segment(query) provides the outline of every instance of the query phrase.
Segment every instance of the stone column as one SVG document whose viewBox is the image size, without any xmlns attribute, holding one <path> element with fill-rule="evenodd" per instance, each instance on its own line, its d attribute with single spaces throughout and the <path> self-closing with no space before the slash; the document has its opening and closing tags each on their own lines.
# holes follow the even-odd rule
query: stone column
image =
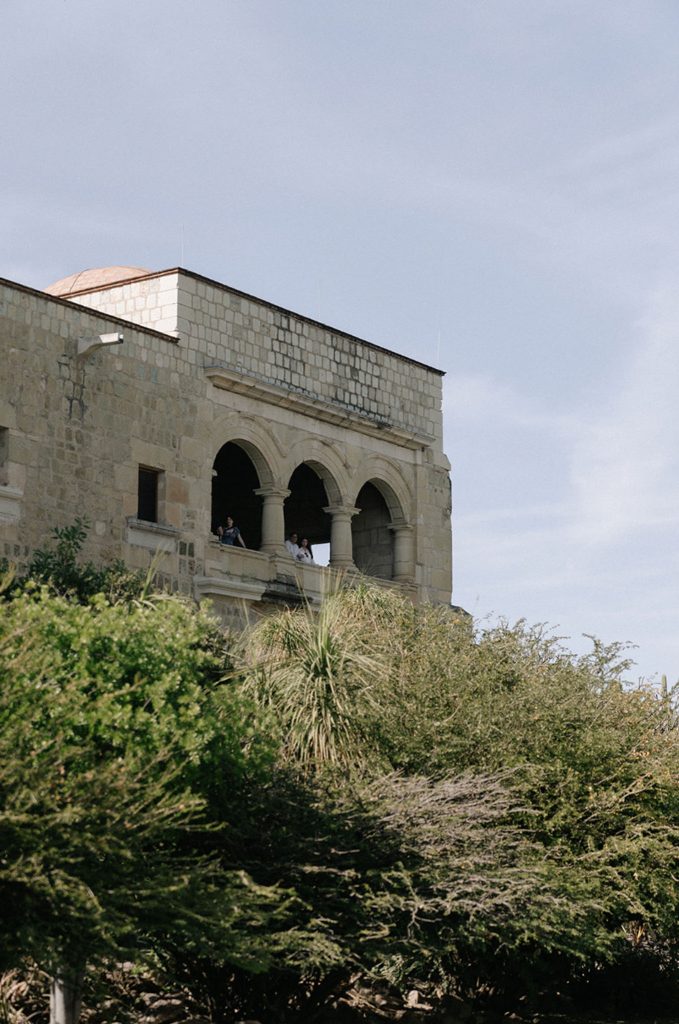
<svg viewBox="0 0 679 1024">
<path fill-rule="evenodd" d="M 287 489 L 278 487 L 265 487 L 254 490 L 256 495 L 263 497 L 262 522 L 262 537 L 260 551 L 270 554 L 278 554 L 285 553 L 284 520 L 284 502 L 291 492 Z"/>
<path fill-rule="evenodd" d="M 403 521 L 397 521 L 388 526 L 394 535 L 394 555 L 393 578 L 394 582 L 409 583 L 414 582 L 415 575 L 413 553 L 414 549 L 413 542 L 413 526 Z"/>
<path fill-rule="evenodd" d="M 361 510 L 351 506 L 334 505 L 322 509 L 332 516 L 331 529 L 331 537 L 330 564 L 332 568 L 343 570 L 354 568 L 351 523 L 352 517 Z"/>
</svg>

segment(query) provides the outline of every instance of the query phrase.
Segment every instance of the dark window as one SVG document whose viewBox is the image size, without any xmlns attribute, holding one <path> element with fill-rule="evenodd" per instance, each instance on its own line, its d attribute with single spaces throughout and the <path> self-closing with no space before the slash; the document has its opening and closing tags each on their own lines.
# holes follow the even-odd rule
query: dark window
<svg viewBox="0 0 679 1024">
<path fill-rule="evenodd" d="M 150 522 L 158 522 L 158 484 L 160 474 L 158 470 L 139 466 L 138 479 L 138 519 Z"/>
</svg>

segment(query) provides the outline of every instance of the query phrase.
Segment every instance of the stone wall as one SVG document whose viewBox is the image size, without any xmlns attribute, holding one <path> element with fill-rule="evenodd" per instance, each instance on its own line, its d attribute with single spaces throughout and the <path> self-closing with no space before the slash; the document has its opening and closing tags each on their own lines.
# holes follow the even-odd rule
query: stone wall
<svg viewBox="0 0 679 1024">
<path fill-rule="evenodd" d="M 9 282 L 0 282 L 0 554 L 20 562 L 58 526 L 84 514 L 92 525 L 85 556 L 100 559 L 122 558 L 133 568 L 153 565 L 170 587 L 186 593 L 207 594 L 226 608 L 245 595 L 248 600 L 273 601 L 270 582 L 297 579 L 282 546 L 282 511 L 288 481 L 296 467 L 307 462 L 325 483 L 333 519 L 333 545 L 339 557 L 356 513 L 356 499 L 365 482 L 373 481 L 383 495 L 394 527 L 394 578 L 410 588 L 417 599 L 449 601 L 451 571 L 448 463 L 441 449 L 441 381 L 437 372 L 184 272 L 173 271 L 65 301 Z M 210 533 L 212 469 L 217 452 L 228 440 L 238 443 L 253 461 L 260 482 L 268 542 L 235 567 L 236 554 L 217 547 Z M 158 523 L 137 520 L 138 467 L 157 469 L 160 482 Z M 79 358 L 77 340 L 121 331 L 124 341 Z M 303 577 L 315 587 L 317 571 Z"/>
<path fill-rule="evenodd" d="M 88 516 L 92 528 L 85 554 L 104 559 L 124 557 L 131 566 L 146 567 L 158 545 L 154 536 L 145 545 L 131 542 L 129 521 L 137 515 L 137 464 L 158 465 L 165 473 L 165 498 L 163 514 L 168 548 L 176 548 L 176 535 L 200 520 L 204 497 L 197 483 L 203 464 L 182 450 L 181 424 L 176 421 L 177 408 L 195 415 L 206 385 L 182 372 L 184 362 L 175 338 L 115 322 L 74 305 L 5 283 L 0 288 L 0 425 L 8 429 L 9 486 L 20 495 L 11 513 L 0 504 L 0 554 L 22 558 L 48 538 L 53 527 L 70 523 L 78 515 Z M 77 339 L 124 330 L 124 344 L 96 352 L 84 361 L 77 359 Z M 158 566 L 179 586 L 177 557 L 164 557 Z"/>
<path fill-rule="evenodd" d="M 196 362 L 228 367 L 244 374 L 371 417 L 376 423 L 394 426 L 442 444 L 441 375 L 436 370 L 243 293 L 182 270 L 175 270 L 91 292 L 74 295 L 74 301 L 174 334 L 187 342 Z"/>
</svg>

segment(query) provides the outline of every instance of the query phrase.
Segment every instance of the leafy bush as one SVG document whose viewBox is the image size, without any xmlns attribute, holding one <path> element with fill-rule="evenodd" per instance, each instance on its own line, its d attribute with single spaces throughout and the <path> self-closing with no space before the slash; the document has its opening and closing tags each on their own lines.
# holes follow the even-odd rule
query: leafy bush
<svg viewBox="0 0 679 1024">
<path fill-rule="evenodd" d="M 679 799 L 679 730 L 673 696 L 624 684 L 625 650 L 594 643 L 590 657 L 574 657 L 541 627 L 505 626 L 475 632 L 466 619 L 440 608 L 416 608 L 397 593 L 360 586 L 328 597 L 320 612 L 300 608 L 264 620 L 228 645 L 209 616 L 163 594 L 115 603 L 72 586 L 56 595 L 54 580 L 67 574 L 42 568 L 52 583 L 16 589 L 0 623 L 0 897 L 6 910 L 0 926 L 8 966 L 27 953 L 52 966 L 127 953 L 137 959 L 152 951 L 165 972 L 210 1007 L 215 1021 L 254 1015 L 272 1022 L 323 1016 L 358 983 L 403 995 L 414 987 L 436 1000 L 494 993 L 504 1009 L 521 999 L 540 1003 L 557 990 L 583 995 L 636 978 L 677 992 Z"/>
<path fill-rule="evenodd" d="M 28 955 L 54 973 L 77 976 L 86 960 L 182 948 L 257 972 L 270 962 L 277 934 L 289 928 L 285 894 L 258 885 L 227 857 L 228 845 L 222 838 L 229 804 L 237 804 L 239 787 L 263 778 L 271 761 L 271 745 L 248 704 L 220 680 L 225 662 L 224 642 L 208 615 L 165 595 L 113 606 L 102 595 L 83 606 L 43 590 L 16 595 L 5 607 L 0 622 L 0 866 L 0 948 L 4 966 L 14 966 Z"/>
<path fill-rule="evenodd" d="M 332 596 L 317 617 L 304 610 L 287 612 L 248 633 L 239 663 L 247 691 L 274 715 L 282 732 L 282 764 L 287 772 L 299 772 L 336 827 L 311 825 L 311 838 L 296 832 L 278 870 L 315 910 L 330 938 L 340 936 L 346 962 L 366 974 L 397 982 L 402 991 L 428 978 L 438 992 L 467 992 L 480 985 L 519 997 L 539 987 L 558 987 L 629 958 L 634 948 L 676 972 L 678 929 L 677 852 L 679 836 L 679 732 L 672 702 L 646 687 L 631 689 L 620 683 L 627 666 L 620 647 L 595 645 L 591 656 L 577 659 L 541 628 L 501 626 L 475 634 L 465 620 L 443 609 L 415 608 L 398 594 L 361 587 Z M 477 819 L 470 810 L 456 815 L 445 797 L 459 788 L 478 795 Z M 290 866 L 306 857 L 314 862 L 312 886 Z M 318 832 L 331 837 L 321 853 L 313 841 Z M 503 811 L 483 817 L 489 806 Z"/>
<path fill-rule="evenodd" d="M 84 602 L 98 593 L 105 594 L 112 600 L 130 600 L 142 595 L 148 587 L 148 582 L 144 574 L 129 570 L 121 559 L 105 566 L 99 566 L 92 562 L 80 562 L 79 557 L 89 529 L 89 522 L 84 518 L 79 517 L 71 524 L 64 527 L 55 527 L 52 532 L 53 546 L 36 549 L 23 576 L 16 575 L 6 560 L 0 561 L 0 573 L 4 578 L 4 593 L 6 598 L 37 582 L 45 584 L 54 592 Z"/>
</svg>

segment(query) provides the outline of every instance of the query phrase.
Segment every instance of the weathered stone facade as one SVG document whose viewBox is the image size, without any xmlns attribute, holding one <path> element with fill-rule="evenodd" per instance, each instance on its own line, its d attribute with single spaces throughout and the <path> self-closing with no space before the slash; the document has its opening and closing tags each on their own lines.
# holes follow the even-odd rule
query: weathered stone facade
<svg viewBox="0 0 679 1024">
<path fill-rule="evenodd" d="M 284 535 L 294 529 L 317 544 L 330 543 L 330 566 L 350 572 L 355 568 L 408 589 L 416 600 L 450 601 L 451 551 L 449 465 L 442 451 L 441 375 L 438 371 L 187 271 L 129 272 L 116 283 L 111 269 L 58 283 L 46 293 L 0 281 L 0 553 L 20 562 L 58 526 L 84 514 L 92 524 L 86 555 L 98 559 L 123 558 L 130 566 L 144 568 L 156 556 L 159 573 L 173 589 L 212 599 L 227 619 L 246 604 L 261 608 L 300 589 L 313 600 L 321 593 L 328 570 L 296 564 L 284 549 Z M 249 548 L 219 546 L 212 532 L 229 511 L 237 520 Z"/>
</svg>

